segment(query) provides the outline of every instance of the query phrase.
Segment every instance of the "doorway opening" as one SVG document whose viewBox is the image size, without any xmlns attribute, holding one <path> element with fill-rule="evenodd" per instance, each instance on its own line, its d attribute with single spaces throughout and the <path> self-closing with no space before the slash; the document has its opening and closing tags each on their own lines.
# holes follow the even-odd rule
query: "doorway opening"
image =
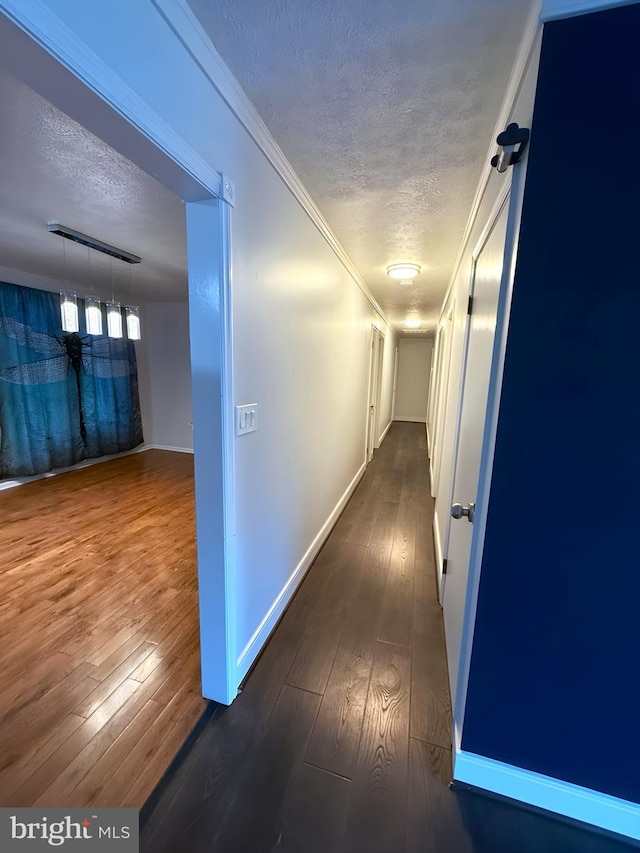
<svg viewBox="0 0 640 853">
<path fill-rule="evenodd" d="M 0 243 L 0 279 L 21 287 L 58 292 L 69 278 L 80 296 L 89 293 L 86 247 L 61 248 L 61 239 L 47 232 L 48 218 L 143 256 L 133 278 L 134 298 L 141 308 L 142 340 L 136 344 L 145 450 L 0 492 L 14 507 L 19 493 L 22 511 L 3 512 L 3 522 L 30 525 L 31 532 L 16 538 L 28 547 L 18 570 L 2 572 L 11 592 L 2 598 L 13 642 L 7 644 L 13 681 L 5 678 L 0 696 L 11 722 L 1 742 L 0 798 L 3 805 L 33 805 L 41 799 L 60 805 L 142 805 L 204 707 L 203 695 L 224 701 L 228 697 L 231 650 L 227 642 L 227 555 L 223 531 L 230 505 L 223 485 L 233 474 L 228 435 L 223 449 L 223 412 L 229 408 L 226 309 L 208 300 L 219 325 L 201 313 L 193 323 L 194 286 L 188 287 L 184 204 L 186 200 L 189 278 L 220 282 L 221 299 L 228 298 L 228 211 L 208 175 L 201 181 L 165 153 L 166 148 L 138 131 L 144 122 L 117 114 L 84 77 L 81 62 L 68 71 L 11 21 L 0 14 L 0 93 L 7 109 L 16 108 L 16 121 L 3 121 L 3 127 L 19 130 L 32 118 L 38 129 L 24 135 L 51 154 L 51 164 L 41 160 L 10 175 L 30 174 L 38 186 L 16 191 L 13 196 L 33 208 L 29 217 L 14 216 L 11 241 Z M 75 514 L 64 541 L 53 543 L 43 526 L 36 499 Z M 208 496 L 201 469 L 224 471 L 212 486 L 216 503 L 206 505 L 207 535 L 199 539 L 196 562 L 194 502 Z M 97 276 L 92 284 L 101 296 L 130 304 L 131 281 L 112 283 L 110 270 L 106 290 Z M 202 376 L 188 376 L 204 364 L 217 370 L 218 392 L 207 383 L 207 394 L 218 399 L 218 409 L 202 405 Z M 41 142 L 46 127 L 57 129 L 58 143 L 67 145 L 63 156 Z M 23 660 L 27 642 L 39 664 L 32 680 Z M 106 479 L 117 494 L 109 499 L 112 517 L 101 510 L 98 499 L 107 495 Z M 19 595 L 25 583 L 34 585 L 28 602 Z M 15 155 L 26 157 L 28 147 L 16 139 Z M 176 687 L 171 677 L 182 673 L 190 683 Z M 51 518 L 53 532 L 62 530 L 64 519 Z M 197 448 L 197 433 L 208 439 L 205 450 Z M 215 633 L 200 630 L 200 622 L 215 626 Z M 199 643 L 207 663 L 201 676 Z M 74 501 L 56 500 L 56 489 Z M 47 256 L 49 244 L 56 250 L 55 260 Z M 174 545 L 157 550 L 166 537 Z M 26 96 L 32 108 L 20 109 Z M 217 349 L 212 362 L 207 345 Z M 58 175 L 60 187 L 48 183 Z"/>
</svg>

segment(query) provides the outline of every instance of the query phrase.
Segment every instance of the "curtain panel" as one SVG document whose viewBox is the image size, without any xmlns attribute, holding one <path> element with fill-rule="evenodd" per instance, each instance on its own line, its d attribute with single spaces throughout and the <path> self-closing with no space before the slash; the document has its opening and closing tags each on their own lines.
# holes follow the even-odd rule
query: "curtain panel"
<svg viewBox="0 0 640 853">
<path fill-rule="evenodd" d="M 38 474 L 73 465 L 81 460 L 130 450 L 143 442 L 135 347 L 129 340 L 86 335 L 83 300 L 79 300 L 80 330 L 77 334 L 63 332 L 61 326 L 59 294 L 0 282 L 0 479 Z"/>
</svg>

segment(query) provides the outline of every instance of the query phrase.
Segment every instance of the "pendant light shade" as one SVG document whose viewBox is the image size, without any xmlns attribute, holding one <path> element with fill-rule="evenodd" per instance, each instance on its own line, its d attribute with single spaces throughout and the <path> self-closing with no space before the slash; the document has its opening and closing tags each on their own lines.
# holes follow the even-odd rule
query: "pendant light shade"
<svg viewBox="0 0 640 853">
<path fill-rule="evenodd" d="M 77 333 L 79 330 L 79 320 L 77 298 L 76 294 L 72 292 L 61 292 L 60 296 L 61 316 L 62 330 L 68 333 Z"/>
<path fill-rule="evenodd" d="M 101 303 L 98 298 L 88 295 L 85 299 L 85 318 L 87 333 L 91 335 L 102 335 L 103 329 L 103 323 L 101 307 Z"/>
<path fill-rule="evenodd" d="M 127 337 L 131 340 L 136 341 L 141 339 L 141 327 L 140 323 L 139 310 L 138 306 L 126 306 L 125 311 L 127 330 Z"/>
<path fill-rule="evenodd" d="M 120 302 L 113 301 L 106 303 L 107 315 L 107 328 L 109 337 L 118 339 L 123 337 L 123 326 Z"/>
</svg>

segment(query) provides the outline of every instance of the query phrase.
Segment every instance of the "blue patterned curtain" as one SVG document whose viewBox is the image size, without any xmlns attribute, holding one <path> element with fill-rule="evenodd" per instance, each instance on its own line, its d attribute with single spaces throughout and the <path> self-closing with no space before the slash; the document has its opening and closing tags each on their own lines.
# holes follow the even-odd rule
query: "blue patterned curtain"
<svg viewBox="0 0 640 853">
<path fill-rule="evenodd" d="M 132 342 L 100 336 L 88 336 L 84 327 L 84 307 L 80 299 L 80 332 L 76 335 L 61 331 L 59 294 L 0 282 L 0 479 L 37 474 L 72 465 L 81 460 L 129 450 L 143 442 L 135 350 Z"/>
</svg>

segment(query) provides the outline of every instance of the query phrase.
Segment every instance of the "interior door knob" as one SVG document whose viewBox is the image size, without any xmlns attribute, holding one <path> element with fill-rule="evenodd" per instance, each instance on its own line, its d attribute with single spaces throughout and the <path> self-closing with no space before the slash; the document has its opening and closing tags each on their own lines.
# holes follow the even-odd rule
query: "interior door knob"
<svg viewBox="0 0 640 853">
<path fill-rule="evenodd" d="M 459 519 L 465 516 L 469 522 L 473 524 L 475 512 L 475 503 L 471 501 L 467 507 L 459 503 L 454 503 L 451 508 L 451 514 L 454 519 Z"/>
</svg>

